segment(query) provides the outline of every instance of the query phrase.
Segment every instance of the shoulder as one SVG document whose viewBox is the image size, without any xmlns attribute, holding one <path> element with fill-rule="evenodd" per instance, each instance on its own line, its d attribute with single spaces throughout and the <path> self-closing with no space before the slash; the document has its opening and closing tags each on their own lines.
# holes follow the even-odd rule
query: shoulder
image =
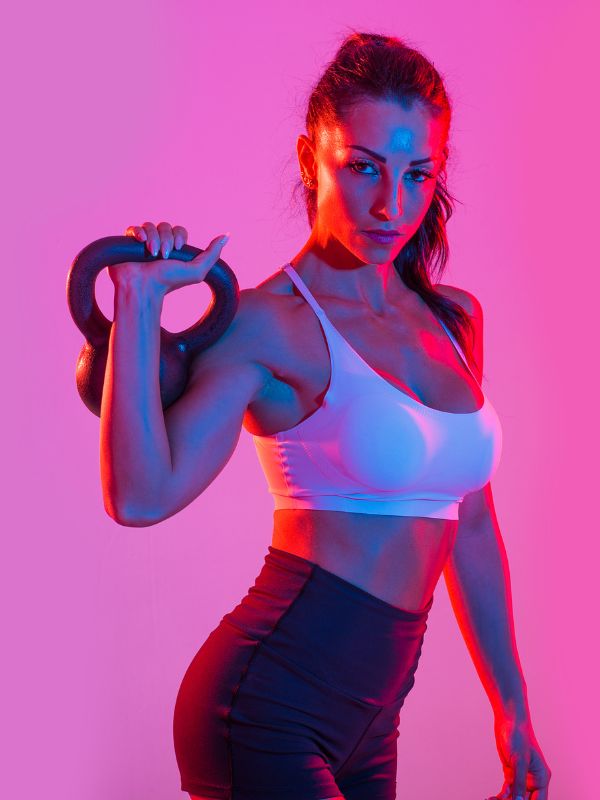
<svg viewBox="0 0 600 800">
<path fill-rule="evenodd" d="M 437 284 L 435 287 L 437 291 L 446 296 L 450 299 L 462 306 L 465 311 L 472 317 L 477 319 L 481 319 L 483 315 L 482 307 L 476 296 L 467 290 L 449 285 Z"/>
<path fill-rule="evenodd" d="M 451 300 L 459 304 L 469 315 L 473 330 L 473 342 L 472 351 L 476 366 L 476 372 L 480 385 L 483 377 L 483 363 L 484 359 L 483 348 L 483 310 L 481 304 L 474 294 L 466 290 L 453 286 L 438 284 L 436 289 Z"/>
<path fill-rule="evenodd" d="M 293 292 L 293 285 L 288 276 L 279 269 L 262 280 L 257 286 L 240 289 L 238 307 L 234 318 L 222 337 L 218 341 L 221 350 L 227 349 L 241 351 L 244 355 L 249 353 L 260 361 L 272 361 L 276 356 L 286 332 L 290 326 L 289 322 L 292 311 L 302 305 Z"/>
<path fill-rule="evenodd" d="M 204 369 L 238 367 L 242 365 L 250 364 L 261 372 L 264 378 L 269 379 L 270 351 L 270 342 L 273 338 L 277 319 L 275 309 L 267 296 L 254 288 L 240 289 L 237 311 L 229 325 L 220 337 L 207 348 L 195 354 L 193 361 L 194 372 Z"/>
<path fill-rule="evenodd" d="M 245 349 L 252 349 L 257 356 L 261 353 L 261 347 L 268 344 L 276 334 L 280 316 L 279 307 L 276 297 L 258 288 L 251 287 L 240 290 L 238 307 L 230 328 L 225 332 L 235 337 L 237 347 Z"/>
</svg>

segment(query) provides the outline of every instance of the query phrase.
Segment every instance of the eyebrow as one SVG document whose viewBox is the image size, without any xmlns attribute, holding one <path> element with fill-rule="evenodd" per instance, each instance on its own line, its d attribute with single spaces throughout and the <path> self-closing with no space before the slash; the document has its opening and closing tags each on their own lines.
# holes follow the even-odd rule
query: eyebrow
<svg viewBox="0 0 600 800">
<path fill-rule="evenodd" d="M 346 147 L 361 150 L 382 162 L 383 163 L 387 163 L 387 158 L 365 147 L 359 145 L 351 144 Z M 410 166 L 417 165 L 431 161 L 432 162 L 435 160 L 431 157 L 410 161 L 409 164 Z"/>
</svg>

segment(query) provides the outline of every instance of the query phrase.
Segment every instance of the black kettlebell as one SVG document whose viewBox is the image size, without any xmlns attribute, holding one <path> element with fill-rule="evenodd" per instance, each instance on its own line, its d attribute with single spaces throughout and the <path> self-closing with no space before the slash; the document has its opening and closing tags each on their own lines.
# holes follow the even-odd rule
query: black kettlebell
<svg viewBox="0 0 600 800">
<path fill-rule="evenodd" d="M 86 339 L 79 355 L 76 367 L 76 385 L 83 402 L 96 416 L 100 416 L 101 402 L 112 321 L 108 320 L 97 305 L 95 297 L 95 281 L 101 270 L 114 264 L 130 261 L 149 262 L 163 257 L 159 253 L 156 257 L 149 253 L 144 242 L 140 242 L 128 236 L 108 236 L 94 241 L 81 250 L 70 265 L 66 284 L 67 302 L 73 320 Z M 202 317 L 193 325 L 178 333 L 171 333 L 160 327 L 160 356 L 159 377 L 162 408 L 166 409 L 182 395 L 188 380 L 188 369 L 194 354 L 208 347 L 223 335 L 235 316 L 239 302 L 239 286 L 234 271 L 220 258 L 204 278 L 213 293 L 211 302 Z M 172 251 L 168 256 L 188 263 L 204 250 L 185 244 L 181 249 Z"/>
</svg>

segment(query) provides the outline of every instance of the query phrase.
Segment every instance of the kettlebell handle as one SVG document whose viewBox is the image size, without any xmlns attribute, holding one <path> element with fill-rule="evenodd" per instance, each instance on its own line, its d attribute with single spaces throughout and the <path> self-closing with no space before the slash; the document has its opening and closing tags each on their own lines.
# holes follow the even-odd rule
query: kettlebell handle
<svg viewBox="0 0 600 800">
<path fill-rule="evenodd" d="M 162 256 L 151 256 L 145 244 L 127 236 L 107 236 L 94 241 L 82 249 L 74 259 L 68 273 L 66 285 L 67 303 L 74 322 L 86 339 L 77 363 L 76 381 L 81 398 L 89 409 L 99 417 L 108 346 L 112 321 L 108 320 L 98 306 L 95 296 L 95 284 L 97 276 L 106 266 L 129 261 L 150 262 Z M 209 306 L 197 322 L 182 331 L 173 333 L 160 328 L 161 348 L 160 369 L 161 398 L 164 409 L 173 403 L 182 393 L 187 382 L 189 365 L 195 353 L 207 348 L 223 335 L 235 316 L 239 303 L 239 286 L 234 271 L 219 258 L 204 278 L 213 295 Z M 205 251 L 188 245 L 169 254 L 175 259 L 188 262 Z"/>
</svg>

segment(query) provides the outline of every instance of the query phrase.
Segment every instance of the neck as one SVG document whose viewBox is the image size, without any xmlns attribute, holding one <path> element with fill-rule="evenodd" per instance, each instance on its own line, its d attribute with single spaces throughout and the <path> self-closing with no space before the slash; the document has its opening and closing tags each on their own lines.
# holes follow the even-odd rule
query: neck
<svg viewBox="0 0 600 800">
<path fill-rule="evenodd" d="M 333 263 L 331 259 L 310 251 L 302 251 L 290 261 L 292 265 L 315 296 L 330 297 L 349 303 L 355 303 L 367 307 L 375 316 L 385 316 L 390 309 L 414 300 L 414 292 L 404 284 L 392 261 L 381 264 L 368 264 L 355 260 L 342 266 L 338 259 Z"/>
</svg>

